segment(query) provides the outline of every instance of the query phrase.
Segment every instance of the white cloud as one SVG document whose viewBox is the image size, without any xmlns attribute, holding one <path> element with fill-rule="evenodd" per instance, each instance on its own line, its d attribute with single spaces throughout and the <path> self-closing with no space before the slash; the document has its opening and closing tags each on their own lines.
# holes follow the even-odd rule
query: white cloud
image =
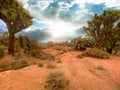
<svg viewBox="0 0 120 90">
<path fill-rule="evenodd" d="M 47 24 L 48 25 L 47 29 L 48 28 L 47 30 L 43 28 L 43 29 L 47 31 L 43 31 L 50 34 L 49 38 L 46 38 L 45 42 L 46 41 L 54 41 L 59 42 L 69 40 L 67 39 L 72 38 L 76 36 L 76 32 L 79 28 L 83 27 L 83 24 L 79 24 L 79 25 L 72 24 L 69 22 L 64 21 L 59 19 L 60 18 L 48 20 L 40 21 L 36 21 L 40 24 Z M 41 29 L 37 29 L 37 27 L 31 27 L 27 29 L 26 28 L 25 32 L 28 32 L 32 30 L 42 30 L 42 27 Z"/>
<path fill-rule="evenodd" d="M 53 0 L 39 0 L 38 3 L 39 10 L 40 8 L 41 10 L 42 11 L 47 8 L 50 4 L 51 2 L 52 4 Z"/>
<path fill-rule="evenodd" d="M 66 38 L 73 37 L 76 35 L 76 30 L 83 26 L 84 25 L 75 25 L 65 21 L 58 19 L 53 19 L 55 20 L 50 20 L 45 22 L 48 23 L 49 26 L 48 27 L 50 31 L 51 35 L 51 38 L 50 36 L 49 41 L 60 41 L 58 42 L 63 41 L 68 39 Z"/>
<path fill-rule="evenodd" d="M 85 4 L 88 3 L 95 4 L 99 4 L 104 3 L 107 8 L 117 7 L 115 8 L 120 9 L 120 5 L 119 0 L 74 0 L 69 4 L 70 3 L 66 3 L 60 0 L 58 4 L 59 4 L 59 9 L 58 9 L 54 19 L 52 18 L 48 20 L 49 19 L 46 19 L 43 15 L 42 17 L 41 11 L 43 11 L 55 0 L 38 0 L 38 2 L 35 7 L 29 7 L 27 2 L 29 1 L 27 0 L 18 0 L 24 3 L 24 7 L 28 9 L 30 11 L 31 15 L 35 17 L 36 19 L 41 20 L 37 23 L 45 23 L 49 25 L 48 28 L 50 30 L 48 30 L 51 35 L 51 37 L 47 40 L 50 41 L 60 41 L 67 40 L 67 36 L 69 39 L 69 36 L 74 37 L 76 36 L 76 29 L 77 31 L 80 27 L 81 28 L 87 24 L 86 21 L 91 18 L 90 16 L 94 14 L 90 12 L 89 12 L 87 8 L 86 10 Z M 61 19 L 60 17 L 59 19 L 59 16 L 62 10 L 64 12 L 70 10 L 68 9 L 74 5 L 75 4 L 77 4 L 79 7 L 79 9 L 71 14 L 72 15 L 70 16 L 73 17 L 68 19 L 68 22 L 65 22 L 67 21 Z M 70 20 L 73 21 L 73 23 L 70 22 Z M 27 29 L 28 32 L 31 29 Z M 34 27 L 35 29 L 39 27 Z M 74 22 L 78 22 L 77 24 L 75 23 Z"/>
<path fill-rule="evenodd" d="M 79 5 L 84 7 L 85 2 L 86 3 L 99 4 L 103 3 L 107 6 L 106 7 L 110 8 L 113 7 L 120 8 L 120 2 L 119 4 L 120 1 L 118 0 L 74 0 L 74 3 L 80 4 Z"/>
</svg>

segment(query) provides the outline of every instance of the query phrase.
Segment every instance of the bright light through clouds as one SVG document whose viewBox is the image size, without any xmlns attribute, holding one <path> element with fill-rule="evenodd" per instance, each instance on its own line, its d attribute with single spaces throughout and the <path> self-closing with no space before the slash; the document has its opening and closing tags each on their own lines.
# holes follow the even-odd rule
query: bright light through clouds
<svg viewBox="0 0 120 90">
<path fill-rule="evenodd" d="M 63 41 L 70 40 L 78 36 L 82 36 L 85 34 L 83 30 L 83 26 L 86 26 L 88 20 L 92 19 L 95 13 L 100 14 L 102 14 L 104 10 L 109 9 L 120 9 L 120 5 L 119 0 L 17 0 L 22 2 L 25 9 L 26 8 L 28 10 L 33 17 L 33 21 L 32 19 L 33 24 L 22 32 L 21 33 L 26 35 L 29 37 L 34 37 L 35 41 L 37 38 L 37 40 L 46 42 L 49 41 L 55 41 L 59 42 Z M 0 28 L 5 29 L 6 29 L 5 24 L 0 22 Z"/>
<path fill-rule="evenodd" d="M 67 35 L 71 35 L 69 36 L 73 35 L 72 36 L 76 34 L 73 32 L 73 31 L 77 29 L 79 26 L 76 26 L 68 22 L 66 22 L 58 19 L 56 20 L 50 21 L 48 22 L 49 26 L 48 28 L 52 31 L 52 34 L 54 38 L 58 38 L 66 36 Z"/>
<path fill-rule="evenodd" d="M 41 33 L 41 32 L 45 35 L 38 34 L 42 36 L 43 36 L 42 41 L 55 41 L 59 42 L 61 41 L 70 40 L 78 36 L 82 35 L 82 36 L 84 35 L 83 26 L 87 25 L 87 20 L 93 19 L 92 18 L 95 13 L 100 14 L 102 14 L 104 10 L 109 9 L 120 9 L 120 5 L 119 0 L 18 0 L 24 3 L 24 8 L 28 9 L 30 13 L 34 18 L 33 21 L 33 25 L 26 29 L 26 33 L 27 31 L 28 33 L 32 31 L 32 33 L 36 32 Z M 40 39 L 41 41 L 41 37 L 36 35 L 37 34 L 32 34 L 30 35 L 35 35 L 36 37 L 40 37 L 39 41 Z M 29 35 L 31 34 L 27 34 L 25 35 Z"/>
</svg>

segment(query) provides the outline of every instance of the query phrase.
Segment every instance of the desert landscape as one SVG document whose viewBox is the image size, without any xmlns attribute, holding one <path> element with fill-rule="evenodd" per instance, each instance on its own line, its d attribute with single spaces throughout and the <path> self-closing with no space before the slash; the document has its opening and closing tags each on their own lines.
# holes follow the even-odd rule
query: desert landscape
<svg viewBox="0 0 120 90">
<path fill-rule="evenodd" d="M 37 64 L 35 65 L 31 65 L 22 69 L 16 70 L 11 70 L 3 72 L 0 73 L 0 90 L 45 90 L 44 85 L 45 87 L 45 82 L 47 75 L 51 72 L 55 72 L 57 71 L 64 72 L 65 76 L 68 78 L 69 82 L 69 89 L 66 90 L 119 90 L 120 88 L 120 57 L 112 55 L 111 54 L 110 59 L 97 59 L 89 57 L 76 58 L 78 57 L 76 56 L 82 52 L 76 51 L 70 51 L 63 54 L 57 54 L 59 53 L 55 50 L 50 49 L 46 49 L 43 51 L 50 53 L 56 57 L 60 59 L 60 63 L 59 63 L 55 61 L 45 61 L 28 57 L 23 56 L 21 59 L 36 61 L 43 64 L 42 68 L 41 66 L 40 68 Z M 14 58 L 10 56 L 6 56 L 6 57 L 2 59 L 4 60 L 6 59 L 9 60 Z M 48 68 L 47 66 L 50 62 L 53 66 L 52 68 Z"/>
<path fill-rule="evenodd" d="M 112 1 L 104 0 L 44 0 L 0 0 L 0 90 L 120 90 L 120 5 L 119 0 L 110 0 Z"/>
</svg>

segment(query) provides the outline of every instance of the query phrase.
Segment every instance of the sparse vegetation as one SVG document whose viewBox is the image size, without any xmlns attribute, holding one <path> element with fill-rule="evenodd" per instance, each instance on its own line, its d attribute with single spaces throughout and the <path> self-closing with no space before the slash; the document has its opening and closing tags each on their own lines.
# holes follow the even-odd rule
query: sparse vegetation
<svg viewBox="0 0 120 90">
<path fill-rule="evenodd" d="M 55 73 L 50 73 L 47 77 L 45 84 L 45 88 L 49 90 L 65 90 L 63 89 L 69 90 L 65 88 L 68 88 L 69 82 L 67 78 L 65 77 L 63 72 L 53 72 Z"/>
<path fill-rule="evenodd" d="M 4 55 L 5 46 L 1 45 L 0 46 L 0 57 L 1 59 Z"/>
<path fill-rule="evenodd" d="M 50 62 L 47 64 L 47 68 L 52 69 L 53 69 L 57 67 L 54 63 Z"/>
<path fill-rule="evenodd" d="M 50 54 L 45 52 L 38 49 L 39 50 L 35 49 L 33 50 L 28 53 L 29 55 L 34 57 L 38 59 L 51 61 L 55 61 L 55 56 L 54 56 Z"/>
<path fill-rule="evenodd" d="M 65 42 L 55 43 L 53 43 L 51 47 L 53 48 L 51 49 L 57 50 L 59 52 L 63 52 L 64 53 L 72 50 L 71 46 L 70 48 L 70 43 L 66 41 Z"/>
<path fill-rule="evenodd" d="M 8 60 L 9 61 L 6 60 L 4 61 L 0 61 L 0 72 L 8 70 L 12 69 L 11 68 L 12 61 Z"/>
<path fill-rule="evenodd" d="M 38 63 L 37 66 L 39 67 L 43 67 L 44 66 L 43 63 Z"/>
<path fill-rule="evenodd" d="M 56 62 L 58 63 L 62 63 L 61 62 L 60 58 L 56 58 Z"/>
<path fill-rule="evenodd" d="M 80 53 L 79 55 L 78 53 L 77 58 L 83 58 L 83 57 Z"/>
<path fill-rule="evenodd" d="M 18 69 L 25 68 L 23 67 L 29 66 L 28 62 L 25 60 L 17 60 L 12 63 L 11 64 L 11 68 L 15 70 Z"/>
<path fill-rule="evenodd" d="M 57 45 L 52 48 L 56 50 L 57 50 L 59 54 L 63 54 L 67 52 L 72 51 L 72 48 L 67 46 L 63 46 Z"/>
<path fill-rule="evenodd" d="M 89 49 L 83 52 L 82 54 L 83 56 L 87 56 L 97 58 L 104 59 L 108 59 L 109 57 L 109 55 L 105 52 L 102 50 L 95 48 L 91 48 L 93 49 Z"/>
<path fill-rule="evenodd" d="M 102 66 L 98 66 L 97 69 L 102 71 L 106 71 L 106 69 Z"/>
<path fill-rule="evenodd" d="M 4 60 L 6 61 L 1 61 L 0 64 L 0 72 L 3 71 L 9 70 L 13 70 L 20 69 L 24 67 L 29 66 L 28 62 L 25 60 Z"/>
</svg>

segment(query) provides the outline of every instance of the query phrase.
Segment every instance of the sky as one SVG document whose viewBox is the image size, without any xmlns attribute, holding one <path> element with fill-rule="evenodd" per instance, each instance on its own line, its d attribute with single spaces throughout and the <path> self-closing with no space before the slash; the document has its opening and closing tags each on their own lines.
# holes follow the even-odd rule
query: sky
<svg viewBox="0 0 120 90">
<path fill-rule="evenodd" d="M 30 38 L 40 41 L 44 42 L 51 41 L 59 42 L 73 39 L 74 38 L 80 36 L 84 36 L 83 26 L 86 26 L 87 24 L 87 20 L 91 20 L 95 13 L 100 14 L 102 14 L 104 10 L 109 9 L 120 9 L 120 5 L 119 0 L 18 0 L 23 3 L 25 9 L 27 9 L 34 18 L 32 20 L 33 23 L 29 28 L 25 29 L 21 32 L 23 35 L 27 35 Z M 0 27 L 7 29 L 4 27 L 6 26 L 1 24 L 1 19 L 0 21 Z"/>
</svg>

